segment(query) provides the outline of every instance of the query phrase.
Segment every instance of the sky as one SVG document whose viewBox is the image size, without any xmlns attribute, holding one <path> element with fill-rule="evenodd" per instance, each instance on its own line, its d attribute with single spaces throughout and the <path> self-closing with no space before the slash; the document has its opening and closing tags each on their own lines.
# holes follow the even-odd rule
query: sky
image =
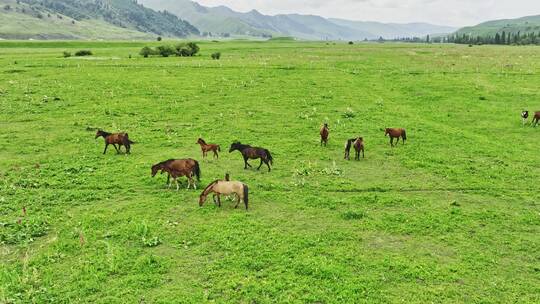
<svg viewBox="0 0 540 304">
<path fill-rule="evenodd" d="M 397 22 L 401 23 L 414 22 L 427 22 L 440 25 L 461 26 L 475 25 L 481 22 L 490 20 L 512 18 L 533 15 L 540 15 L 540 0 L 194 0 L 205 6 L 212 6 L 225 5 L 235 10 L 244 12 L 255 9 L 264 14 L 275 14 L 290 13 L 311 14 L 329 17 L 366 21 Z"/>
</svg>

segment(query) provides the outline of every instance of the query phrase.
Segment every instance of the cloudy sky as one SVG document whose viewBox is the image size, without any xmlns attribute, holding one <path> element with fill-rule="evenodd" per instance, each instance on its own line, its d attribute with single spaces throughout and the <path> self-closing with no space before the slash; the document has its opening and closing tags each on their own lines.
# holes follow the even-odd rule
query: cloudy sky
<svg viewBox="0 0 540 304">
<path fill-rule="evenodd" d="M 460 26 L 476 24 L 487 20 L 509 18 L 540 14 L 540 0 L 195 0 L 203 5 L 212 6 L 225 5 L 239 11 L 248 11 L 254 8 L 265 14 L 296 13 L 309 14 L 358 20 L 392 22 L 427 22 L 444 25 Z"/>
</svg>

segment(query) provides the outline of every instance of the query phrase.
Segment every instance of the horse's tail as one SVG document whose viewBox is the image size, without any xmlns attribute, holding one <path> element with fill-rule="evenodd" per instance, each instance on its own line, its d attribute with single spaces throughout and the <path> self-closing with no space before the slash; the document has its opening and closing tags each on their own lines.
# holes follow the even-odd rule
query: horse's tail
<svg viewBox="0 0 540 304">
<path fill-rule="evenodd" d="M 404 129 L 403 128 L 402 136 L 403 140 L 407 140 L 406 130 Z"/>
<path fill-rule="evenodd" d="M 249 191 L 248 186 L 245 184 L 243 184 L 243 198 L 246 210 L 248 209 L 248 207 L 249 197 L 248 199 Z"/>
<path fill-rule="evenodd" d="M 128 133 L 125 133 L 124 136 L 124 141 L 128 144 L 135 144 L 136 142 L 130 140 L 129 137 Z"/>
<path fill-rule="evenodd" d="M 220 145 L 217 145 L 217 151 L 220 152 L 221 152 Z"/>
<path fill-rule="evenodd" d="M 195 164 L 192 172 L 194 173 L 197 178 L 198 181 L 200 181 L 201 172 L 200 167 L 198 161 L 195 161 Z"/>
<path fill-rule="evenodd" d="M 265 153 L 267 154 L 267 158 L 271 165 L 272 164 L 273 166 L 273 158 L 269 150 L 267 149 L 265 149 Z"/>
</svg>

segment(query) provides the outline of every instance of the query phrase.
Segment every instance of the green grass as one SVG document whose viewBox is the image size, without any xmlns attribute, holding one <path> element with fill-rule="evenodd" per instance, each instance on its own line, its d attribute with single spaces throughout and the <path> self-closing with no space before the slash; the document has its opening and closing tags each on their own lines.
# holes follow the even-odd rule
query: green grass
<svg viewBox="0 0 540 304">
<path fill-rule="evenodd" d="M 142 58 L 136 55 L 144 43 L 36 43 L 0 42 L 0 253 L 0 302 L 144 303 L 269 303 L 280 302 L 309 303 L 536 303 L 540 302 L 539 177 L 538 129 L 521 126 L 520 110 L 540 110 L 540 54 L 535 47 L 477 47 L 399 44 L 335 44 L 300 42 L 237 42 L 201 43 L 201 56 L 190 58 Z M 164 176 L 150 177 L 150 165 L 166 159 L 192 157 L 201 161 L 203 185 L 230 172 L 232 178 L 250 184 L 251 211 L 235 210 L 229 201 L 220 209 L 208 202 L 202 209 L 197 205 L 200 190 L 166 190 Z M 275 159 L 273 172 L 244 170 L 240 154 L 226 152 L 234 139 L 270 149 Z M 103 139 L 94 140 L 95 128 L 128 132 L 135 144 L 130 155 L 102 154 Z M 345 139 L 362 135 L 366 142 L 366 159 L 358 162 L 342 160 Z M 409 139 L 406 145 L 391 149 L 382 127 L 406 127 Z M 220 160 L 201 160 L 197 137 L 223 145 Z M 319 147 L 318 129 L 326 120 L 332 129 L 328 148 Z M 62 52 L 89 48 L 95 55 L 85 58 L 62 58 Z M 222 60 L 211 60 L 210 53 L 221 51 Z"/>
</svg>

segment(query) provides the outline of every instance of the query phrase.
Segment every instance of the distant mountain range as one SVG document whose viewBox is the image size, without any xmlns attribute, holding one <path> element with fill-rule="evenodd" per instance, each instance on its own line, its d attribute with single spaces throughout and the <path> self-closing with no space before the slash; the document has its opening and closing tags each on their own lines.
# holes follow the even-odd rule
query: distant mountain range
<svg viewBox="0 0 540 304">
<path fill-rule="evenodd" d="M 399 24 L 389 24 L 377 22 L 365 22 L 336 19 L 327 19 L 319 16 L 294 14 L 286 14 L 271 16 L 262 14 L 255 10 L 244 13 L 235 11 L 225 6 L 211 7 L 202 6 L 196 2 L 188 0 L 139 0 L 143 5 L 156 10 L 165 10 L 172 13 L 196 26 L 203 33 L 209 33 L 213 35 L 256 36 L 264 37 L 271 36 L 290 36 L 301 39 L 314 40 L 352 40 L 375 39 L 382 37 L 388 39 L 403 37 L 423 37 L 429 34 L 446 34 L 456 31 L 458 28 L 421 23 Z"/>
<path fill-rule="evenodd" d="M 503 32 L 515 34 L 519 32 L 520 34 L 531 33 L 540 33 L 540 14 L 535 16 L 530 16 L 514 19 L 508 19 L 489 21 L 470 27 L 465 27 L 456 32 L 459 35 L 468 35 L 476 37 L 477 36 L 493 36 L 499 33 L 499 34 Z"/>
<path fill-rule="evenodd" d="M 163 12 L 157 12 L 138 4 L 132 0 L 0 0 L 0 38 L 7 39 L 145 39 L 154 38 L 159 35 L 175 37 L 183 37 L 200 34 L 196 27 L 172 14 Z"/>
</svg>

